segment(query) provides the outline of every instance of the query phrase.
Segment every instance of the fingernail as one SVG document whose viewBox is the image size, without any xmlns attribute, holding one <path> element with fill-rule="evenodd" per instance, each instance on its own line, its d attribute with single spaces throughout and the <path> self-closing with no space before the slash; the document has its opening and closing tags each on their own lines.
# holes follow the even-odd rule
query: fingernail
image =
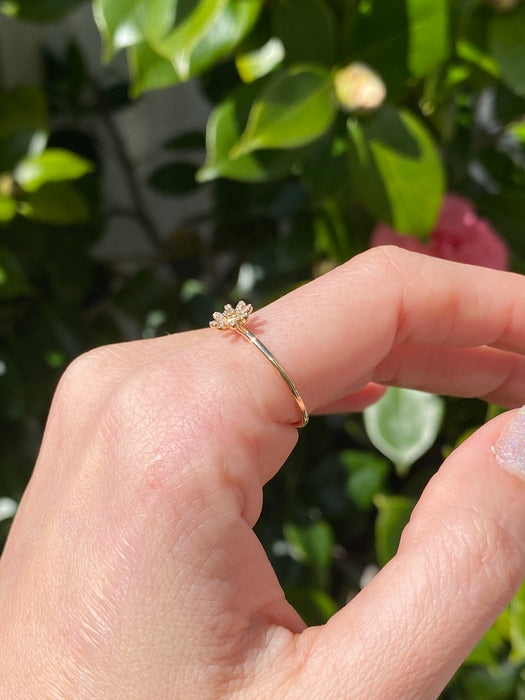
<svg viewBox="0 0 525 700">
<path fill-rule="evenodd" d="M 525 405 L 507 425 L 500 436 L 494 448 L 494 453 L 499 464 L 507 470 L 525 480 Z"/>
</svg>

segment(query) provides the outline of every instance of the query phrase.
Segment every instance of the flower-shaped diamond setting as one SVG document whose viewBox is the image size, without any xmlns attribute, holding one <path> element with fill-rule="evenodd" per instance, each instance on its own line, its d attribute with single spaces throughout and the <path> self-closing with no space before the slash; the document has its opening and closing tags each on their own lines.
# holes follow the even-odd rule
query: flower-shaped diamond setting
<svg viewBox="0 0 525 700">
<path fill-rule="evenodd" d="M 213 313 L 213 319 L 210 323 L 209 326 L 221 330 L 231 330 L 246 323 L 253 310 L 252 304 L 247 304 L 242 300 L 236 305 L 235 309 L 229 304 L 225 305 L 223 313 L 217 312 Z"/>
</svg>

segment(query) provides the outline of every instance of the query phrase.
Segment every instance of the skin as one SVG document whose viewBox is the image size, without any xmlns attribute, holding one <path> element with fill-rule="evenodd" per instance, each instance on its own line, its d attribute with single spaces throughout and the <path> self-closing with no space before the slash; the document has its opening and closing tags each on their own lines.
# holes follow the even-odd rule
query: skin
<svg viewBox="0 0 525 700">
<path fill-rule="evenodd" d="M 499 467 L 491 449 L 513 412 L 486 424 L 448 458 L 426 489 L 405 532 L 397 555 L 354 600 L 322 627 L 308 628 L 288 603 L 252 527 L 260 514 L 263 484 L 278 471 L 298 440 L 298 406 L 270 364 L 242 337 L 206 330 L 101 348 L 79 358 L 67 369 L 54 398 L 38 462 L 16 517 L 0 565 L 0 682 L 5 697 L 21 699 L 133 698 L 238 698 L 435 699 L 473 646 L 509 602 L 525 575 L 525 481 Z M 480 396 L 512 408 L 525 403 L 525 279 L 520 276 L 445 262 L 394 248 L 378 248 L 366 253 L 255 313 L 248 325 L 287 367 L 311 413 L 352 410 L 378 398 L 387 384 L 465 396 Z"/>
</svg>

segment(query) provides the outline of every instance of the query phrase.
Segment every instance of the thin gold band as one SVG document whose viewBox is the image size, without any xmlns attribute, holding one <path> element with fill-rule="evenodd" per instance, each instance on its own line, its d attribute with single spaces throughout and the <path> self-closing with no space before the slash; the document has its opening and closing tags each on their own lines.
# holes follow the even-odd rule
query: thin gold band
<svg viewBox="0 0 525 700">
<path fill-rule="evenodd" d="M 240 300 L 235 309 L 229 304 L 224 307 L 224 313 L 216 312 L 213 315 L 214 320 L 210 322 L 210 326 L 219 330 L 234 330 L 255 346 L 272 365 L 282 378 L 291 392 L 301 411 L 302 415 L 302 420 L 293 427 L 302 428 L 306 426 L 309 420 L 309 415 L 304 402 L 294 383 L 288 374 L 276 358 L 254 333 L 244 326 L 253 310 L 252 306 Z"/>
</svg>

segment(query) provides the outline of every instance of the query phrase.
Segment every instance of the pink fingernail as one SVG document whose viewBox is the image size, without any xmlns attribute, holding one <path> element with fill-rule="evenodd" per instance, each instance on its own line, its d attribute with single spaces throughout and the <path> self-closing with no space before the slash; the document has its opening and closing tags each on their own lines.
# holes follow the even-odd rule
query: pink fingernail
<svg viewBox="0 0 525 700">
<path fill-rule="evenodd" d="M 494 448 L 494 453 L 499 464 L 507 470 L 525 480 L 525 405 L 507 425 L 504 429 Z"/>
</svg>

